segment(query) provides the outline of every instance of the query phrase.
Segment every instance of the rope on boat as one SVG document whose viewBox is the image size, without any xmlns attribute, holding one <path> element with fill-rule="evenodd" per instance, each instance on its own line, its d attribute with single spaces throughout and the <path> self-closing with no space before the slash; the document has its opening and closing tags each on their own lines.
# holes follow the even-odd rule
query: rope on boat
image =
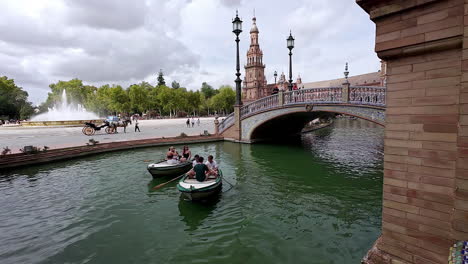
<svg viewBox="0 0 468 264">
<path fill-rule="evenodd" d="M 227 192 L 233 188 L 235 186 L 232 184 L 223 177 L 223 180 L 231 186 L 228 190 L 224 191 L 223 193 Z"/>
</svg>

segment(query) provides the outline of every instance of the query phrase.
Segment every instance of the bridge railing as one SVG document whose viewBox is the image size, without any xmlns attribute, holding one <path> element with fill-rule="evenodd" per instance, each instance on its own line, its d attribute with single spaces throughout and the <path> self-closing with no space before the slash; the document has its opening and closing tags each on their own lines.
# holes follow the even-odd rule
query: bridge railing
<svg viewBox="0 0 468 264">
<path fill-rule="evenodd" d="M 232 113 L 227 116 L 219 123 L 218 128 L 219 133 L 221 133 L 234 124 L 234 113 Z"/>
<path fill-rule="evenodd" d="M 272 108 L 279 106 L 278 95 L 279 94 L 275 94 L 275 95 L 268 96 L 255 101 L 242 107 L 241 106 L 240 113 L 241 117 L 254 113 Z"/>
<path fill-rule="evenodd" d="M 362 86 L 350 86 L 349 91 L 349 102 L 353 104 L 367 105 L 380 106 L 386 106 L 386 88 L 382 87 Z"/>
<path fill-rule="evenodd" d="M 328 87 L 326 88 L 316 88 L 296 90 L 283 93 L 283 98 L 284 105 L 296 104 L 301 103 L 337 103 L 342 102 L 342 87 Z"/>
</svg>

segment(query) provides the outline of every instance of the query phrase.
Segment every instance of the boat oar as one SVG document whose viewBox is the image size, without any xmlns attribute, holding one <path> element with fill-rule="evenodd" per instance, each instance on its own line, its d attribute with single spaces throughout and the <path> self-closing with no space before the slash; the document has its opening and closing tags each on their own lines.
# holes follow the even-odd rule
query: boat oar
<svg viewBox="0 0 468 264">
<path fill-rule="evenodd" d="M 184 176 L 184 175 L 185 174 L 181 175 L 164 183 L 162 183 L 153 187 L 151 190 L 155 190 L 160 188 L 171 182 L 175 181 L 175 180 L 179 179 Z"/>
</svg>

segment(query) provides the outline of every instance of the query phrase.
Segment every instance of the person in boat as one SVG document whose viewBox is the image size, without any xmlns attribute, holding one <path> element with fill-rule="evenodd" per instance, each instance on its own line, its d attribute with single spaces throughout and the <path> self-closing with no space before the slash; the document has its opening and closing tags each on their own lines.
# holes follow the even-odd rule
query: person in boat
<svg viewBox="0 0 468 264">
<path fill-rule="evenodd" d="M 194 160 L 193 158 L 192 163 L 193 167 L 197 164 L 199 156 L 197 153 L 194 157 Z"/>
<path fill-rule="evenodd" d="M 176 159 L 174 159 L 172 154 L 169 154 L 167 157 L 167 163 L 170 165 L 175 165 L 179 163 Z"/>
<path fill-rule="evenodd" d="M 192 178 L 194 177 L 198 180 L 196 181 L 202 182 L 206 180 L 208 174 L 209 176 L 210 174 L 210 169 L 203 163 L 204 159 L 203 157 L 199 157 L 197 163 L 194 167 L 193 169 L 188 172 L 189 177 Z"/>
<path fill-rule="evenodd" d="M 205 164 L 210 170 L 211 171 L 214 173 L 216 173 L 212 175 L 216 175 L 217 174 L 218 166 L 215 160 L 214 160 L 212 155 L 209 155 L 207 160 Z"/>
<path fill-rule="evenodd" d="M 191 158 L 191 152 L 188 146 L 184 146 L 182 150 L 182 156 L 181 161 L 182 159 L 182 158 L 187 161 L 188 160 L 192 159 Z"/>
</svg>

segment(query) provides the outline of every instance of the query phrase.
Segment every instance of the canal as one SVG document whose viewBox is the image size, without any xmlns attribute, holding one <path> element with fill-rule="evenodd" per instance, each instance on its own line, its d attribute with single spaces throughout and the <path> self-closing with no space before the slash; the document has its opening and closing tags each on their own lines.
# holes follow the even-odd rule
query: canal
<svg viewBox="0 0 468 264">
<path fill-rule="evenodd" d="M 223 185 L 223 192 L 219 198 L 209 203 L 199 204 L 183 200 L 175 187 L 175 183 L 153 192 L 148 191 L 155 184 L 146 169 L 149 160 L 160 160 L 167 148 L 148 148 L 131 151 L 117 152 L 16 170 L 0 176 L 0 263 L 267 263 L 358 263 L 379 235 L 381 218 L 381 202 L 383 171 L 383 128 L 363 120 L 337 119 L 333 126 L 279 142 L 248 145 L 226 142 L 190 145 L 193 154 L 214 155 L 228 182 Z"/>
</svg>

